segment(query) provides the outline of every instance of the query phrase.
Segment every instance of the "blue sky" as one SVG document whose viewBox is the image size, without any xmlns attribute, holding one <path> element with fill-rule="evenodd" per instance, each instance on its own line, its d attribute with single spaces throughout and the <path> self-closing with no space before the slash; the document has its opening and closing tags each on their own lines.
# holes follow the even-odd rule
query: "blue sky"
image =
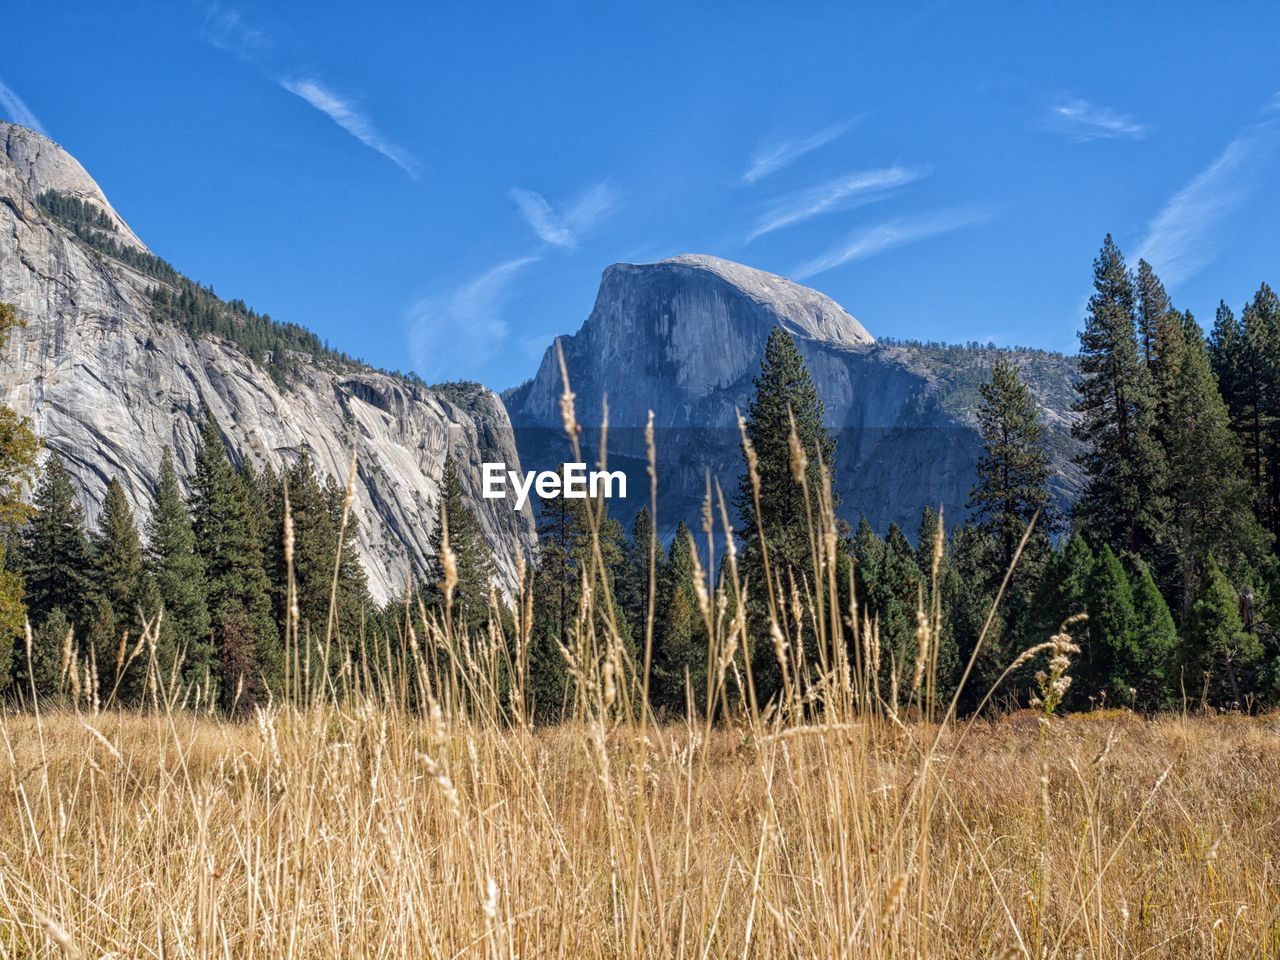
<svg viewBox="0 0 1280 960">
<path fill-rule="evenodd" d="M 1280 284 L 1280 64 L 1274 55 L 1280 8 L 1262 4 L 928 4 L 913 8 L 832 3 L 458 4 L 236 3 L 9 3 L 12 37 L 0 66 L 0 116 L 38 125 L 85 163 L 122 215 L 154 250 L 194 277 L 383 367 L 415 369 L 430 381 L 472 377 L 500 389 L 529 377 L 553 335 L 575 331 L 590 310 L 601 270 L 614 261 L 649 261 L 684 252 L 711 253 L 791 276 L 831 294 L 878 336 L 1025 344 L 1074 351 L 1093 255 L 1109 230 L 1132 261 L 1146 254 L 1180 304 L 1208 323 L 1219 297 L 1238 307 L 1264 279 Z"/>
</svg>

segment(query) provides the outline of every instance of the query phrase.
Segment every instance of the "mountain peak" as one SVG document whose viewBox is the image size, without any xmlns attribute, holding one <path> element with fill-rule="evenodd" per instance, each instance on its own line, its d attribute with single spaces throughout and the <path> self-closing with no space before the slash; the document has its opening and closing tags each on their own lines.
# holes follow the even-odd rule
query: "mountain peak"
<svg viewBox="0 0 1280 960">
<path fill-rule="evenodd" d="M 99 186 L 76 159 L 61 146 L 43 134 L 16 124 L 0 121 L 0 182 L 11 177 L 20 182 L 30 196 L 38 197 L 46 191 L 52 190 L 96 207 L 114 223 L 118 239 L 148 253 L 147 248 L 114 209 Z M 9 190 L 7 194 L 11 196 L 17 191 Z"/>
<path fill-rule="evenodd" d="M 876 342 L 868 330 L 839 304 L 826 295 L 776 274 L 736 262 L 705 254 L 680 254 L 647 267 L 677 267 L 709 273 L 730 284 L 752 299 L 771 308 L 793 334 L 809 339 L 839 346 L 865 346 Z"/>
</svg>

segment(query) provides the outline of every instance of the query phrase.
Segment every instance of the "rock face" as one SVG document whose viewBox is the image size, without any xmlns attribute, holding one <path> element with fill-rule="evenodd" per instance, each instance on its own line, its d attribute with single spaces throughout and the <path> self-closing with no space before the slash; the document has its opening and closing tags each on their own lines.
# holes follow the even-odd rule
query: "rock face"
<svg viewBox="0 0 1280 960">
<path fill-rule="evenodd" d="M 977 391 L 997 353 L 992 349 L 878 343 L 846 310 L 824 295 L 768 273 L 708 256 L 682 256 L 653 264 L 617 264 L 605 270 L 594 309 L 578 333 L 560 340 L 585 440 L 593 437 L 607 396 L 609 465 L 628 472 L 628 501 L 611 505 L 625 522 L 649 499 L 642 429 L 650 409 L 654 412 L 659 466 L 658 526 L 669 535 L 680 518 L 697 530 L 708 470 L 731 497 L 742 469 L 735 410 L 746 409 L 768 335 L 779 323 L 794 335 L 825 404 L 827 421 L 837 439 L 836 485 L 847 520 L 864 515 L 882 532 L 893 521 L 913 535 L 923 506 L 942 504 L 950 522 L 963 518 L 980 451 L 976 422 Z M 1035 351 L 1012 352 L 1039 401 L 1050 432 L 1054 494 L 1063 505 L 1078 493 L 1081 481 L 1069 432 L 1076 371 L 1073 359 Z M 560 410 L 561 373 L 553 346 L 531 381 L 505 394 L 525 468 L 548 469 L 567 457 Z"/>
<path fill-rule="evenodd" d="M 216 415 L 235 458 L 279 468 L 309 449 L 319 469 L 344 483 L 353 449 L 357 460 L 356 502 L 361 550 L 374 598 L 382 602 L 402 592 L 407 576 L 428 560 L 445 456 L 452 450 L 486 536 L 495 549 L 503 585 L 514 585 L 517 551 L 532 552 L 536 542 L 531 515 L 479 496 L 480 462 L 501 459 L 516 469 L 518 454 L 505 408 L 494 394 L 477 388 L 462 396 L 437 391 L 355 364 L 301 357 L 298 374 L 280 386 L 235 343 L 211 336 L 193 337 L 173 324 L 153 320 L 148 292 L 158 281 L 98 252 L 44 215 L 35 198 L 52 189 L 96 207 L 116 224 L 116 240 L 146 251 L 80 164 L 53 142 L 25 128 L 0 123 L 0 300 L 13 303 L 28 326 L 14 332 L 0 362 L 0 401 L 31 417 L 46 445 L 66 458 L 91 522 L 96 516 L 110 478 L 119 477 L 139 518 L 147 517 L 164 446 L 172 446 L 181 473 L 193 469 L 200 412 L 205 405 Z"/>
</svg>

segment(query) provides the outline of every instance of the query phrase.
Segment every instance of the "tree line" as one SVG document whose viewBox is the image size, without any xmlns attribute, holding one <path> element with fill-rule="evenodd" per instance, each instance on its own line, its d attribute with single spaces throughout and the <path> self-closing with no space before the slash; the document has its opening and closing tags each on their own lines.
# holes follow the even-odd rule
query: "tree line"
<svg viewBox="0 0 1280 960">
<path fill-rule="evenodd" d="M 861 623 L 873 649 L 875 696 L 892 708 L 906 705 L 919 658 L 922 616 L 937 611 L 935 696 L 950 698 L 972 661 L 959 709 L 975 711 L 994 685 L 998 704 L 1025 704 L 1040 686 L 1028 667 L 1007 669 L 1074 617 L 1082 655 L 1064 707 L 1120 706 L 1149 712 L 1180 706 L 1249 709 L 1280 699 L 1280 565 L 1273 549 L 1280 526 L 1280 302 L 1265 284 L 1237 317 L 1223 305 L 1208 336 L 1188 312 L 1176 309 L 1148 263 L 1131 270 L 1109 236 L 1097 257 L 1080 349 L 1076 425 L 1085 489 L 1068 515 L 1054 511 L 1042 408 L 1012 356 L 996 356 L 976 413 L 983 447 L 963 521 L 948 528 L 936 508 L 924 504 L 914 537 L 893 524 L 882 535 L 865 519 L 839 528 L 830 596 L 813 590 L 815 503 L 840 512 L 825 475 L 836 454 L 820 397 L 791 336 L 780 327 L 770 334 L 743 424 L 743 473 L 734 499 L 736 564 L 747 589 L 744 608 L 757 697 L 767 703 L 789 682 L 771 623 L 795 621 L 799 596 L 819 596 L 813 616 Z M 590 501 L 551 498 L 540 504 L 539 547 L 520 597 L 505 597 L 496 586 L 494 557 L 451 455 L 445 461 L 430 562 L 406 595 L 380 611 L 369 599 L 343 491 L 304 455 L 281 472 L 233 463 L 216 422 L 206 412 L 187 496 L 171 455 L 165 455 L 145 536 L 139 533 L 121 485 L 112 481 L 95 528 L 87 531 L 64 466 L 50 456 L 30 508 L 9 498 L 11 535 L 0 580 L 0 626 L 16 645 L 0 669 L 14 691 L 63 689 L 69 669 L 101 699 L 129 703 L 145 698 L 133 645 L 157 611 L 164 610 L 155 659 L 182 671 L 187 688 L 230 711 L 287 692 L 288 677 L 338 685 L 376 648 L 396 660 L 434 618 L 512 642 L 529 604 L 527 663 L 508 655 L 536 715 L 558 717 L 573 697 L 573 647 L 594 632 L 619 637 L 637 676 L 648 661 L 647 696 L 660 714 L 712 709 L 706 609 L 726 567 L 711 568 L 711 516 L 697 536 L 682 524 L 665 545 L 646 507 L 628 530 Z M 21 651 L 23 614 L 33 625 L 30 655 Z"/>
</svg>

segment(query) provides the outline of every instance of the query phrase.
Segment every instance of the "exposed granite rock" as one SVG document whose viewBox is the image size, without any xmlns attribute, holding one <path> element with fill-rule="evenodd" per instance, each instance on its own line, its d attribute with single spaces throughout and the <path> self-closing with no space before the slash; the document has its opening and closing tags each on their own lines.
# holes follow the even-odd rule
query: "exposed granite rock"
<svg viewBox="0 0 1280 960">
<path fill-rule="evenodd" d="M 452 448 L 486 536 L 495 549 L 504 586 L 515 584 L 515 551 L 536 549 L 531 515 L 479 497 L 480 462 L 503 459 L 514 468 L 519 458 L 504 407 L 494 394 L 479 389 L 466 405 L 407 381 L 362 367 L 301 358 L 301 371 L 282 388 L 235 343 L 212 337 L 194 338 L 174 325 L 152 320 L 147 288 L 158 283 L 93 250 L 43 215 L 35 198 L 51 188 L 95 204 L 117 222 L 120 238 L 145 250 L 79 164 L 56 144 L 22 127 L 0 123 L 0 300 L 14 303 L 28 327 L 13 334 L 0 362 L 0 401 L 31 417 L 47 445 L 65 457 L 91 520 L 95 518 L 110 478 L 119 477 L 139 518 L 147 516 L 164 446 L 172 446 L 181 472 L 193 469 L 200 409 L 206 404 L 219 420 L 236 458 L 280 467 L 309 448 L 320 470 L 344 482 L 352 449 L 357 455 L 356 513 L 360 527 L 360 547 L 374 597 L 382 602 L 402 591 L 407 575 L 427 561 L 445 453 Z"/>
<path fill-rule="evenodd" d="M 850 314 L 824 295 L 759 270 L 705 256 L 682 256 L 653 264 L 618 264 L 605 269 L 594 309 L 578 333 L 561 339 L 584 439 L 591 440 L 607 395 L 609 465 L 629 472 L 628 502 L 612 506 L 625 521 L 647 500 L 642 429 L 649 410 L 654 410 L 659 452 L 659 527 L 668 535 L 681 518 L 697 529 L 708 469 L 731 497 L 742 469 L 735 410 L 747 407 L 768 334 L 779 323 L 794 335 L 825 404 L 827 421 L 837 438 L 836 487 L 850 522 L 864 514 L 881 531 L 895 521 L 912 535 L 923 506 L 943 504 L 950 522 L 963 518 L 981 446 L 976 429 L 977 387 L 986 377 L 996 352 L 987 349 L 879 344 Z M 1040 401 L 1050 433 L 1054 494 L 1063 505 L 1078 493 L 1081 481 L 1069 432 L 1076 366 L 1070 358 L 1033 351 L 1012 353 Z M 532 381 L 505 393 L 525 468 L 545 469 L 566 456 L 560 413 L 561 375 L 553 345 Z"/>
</svg>

